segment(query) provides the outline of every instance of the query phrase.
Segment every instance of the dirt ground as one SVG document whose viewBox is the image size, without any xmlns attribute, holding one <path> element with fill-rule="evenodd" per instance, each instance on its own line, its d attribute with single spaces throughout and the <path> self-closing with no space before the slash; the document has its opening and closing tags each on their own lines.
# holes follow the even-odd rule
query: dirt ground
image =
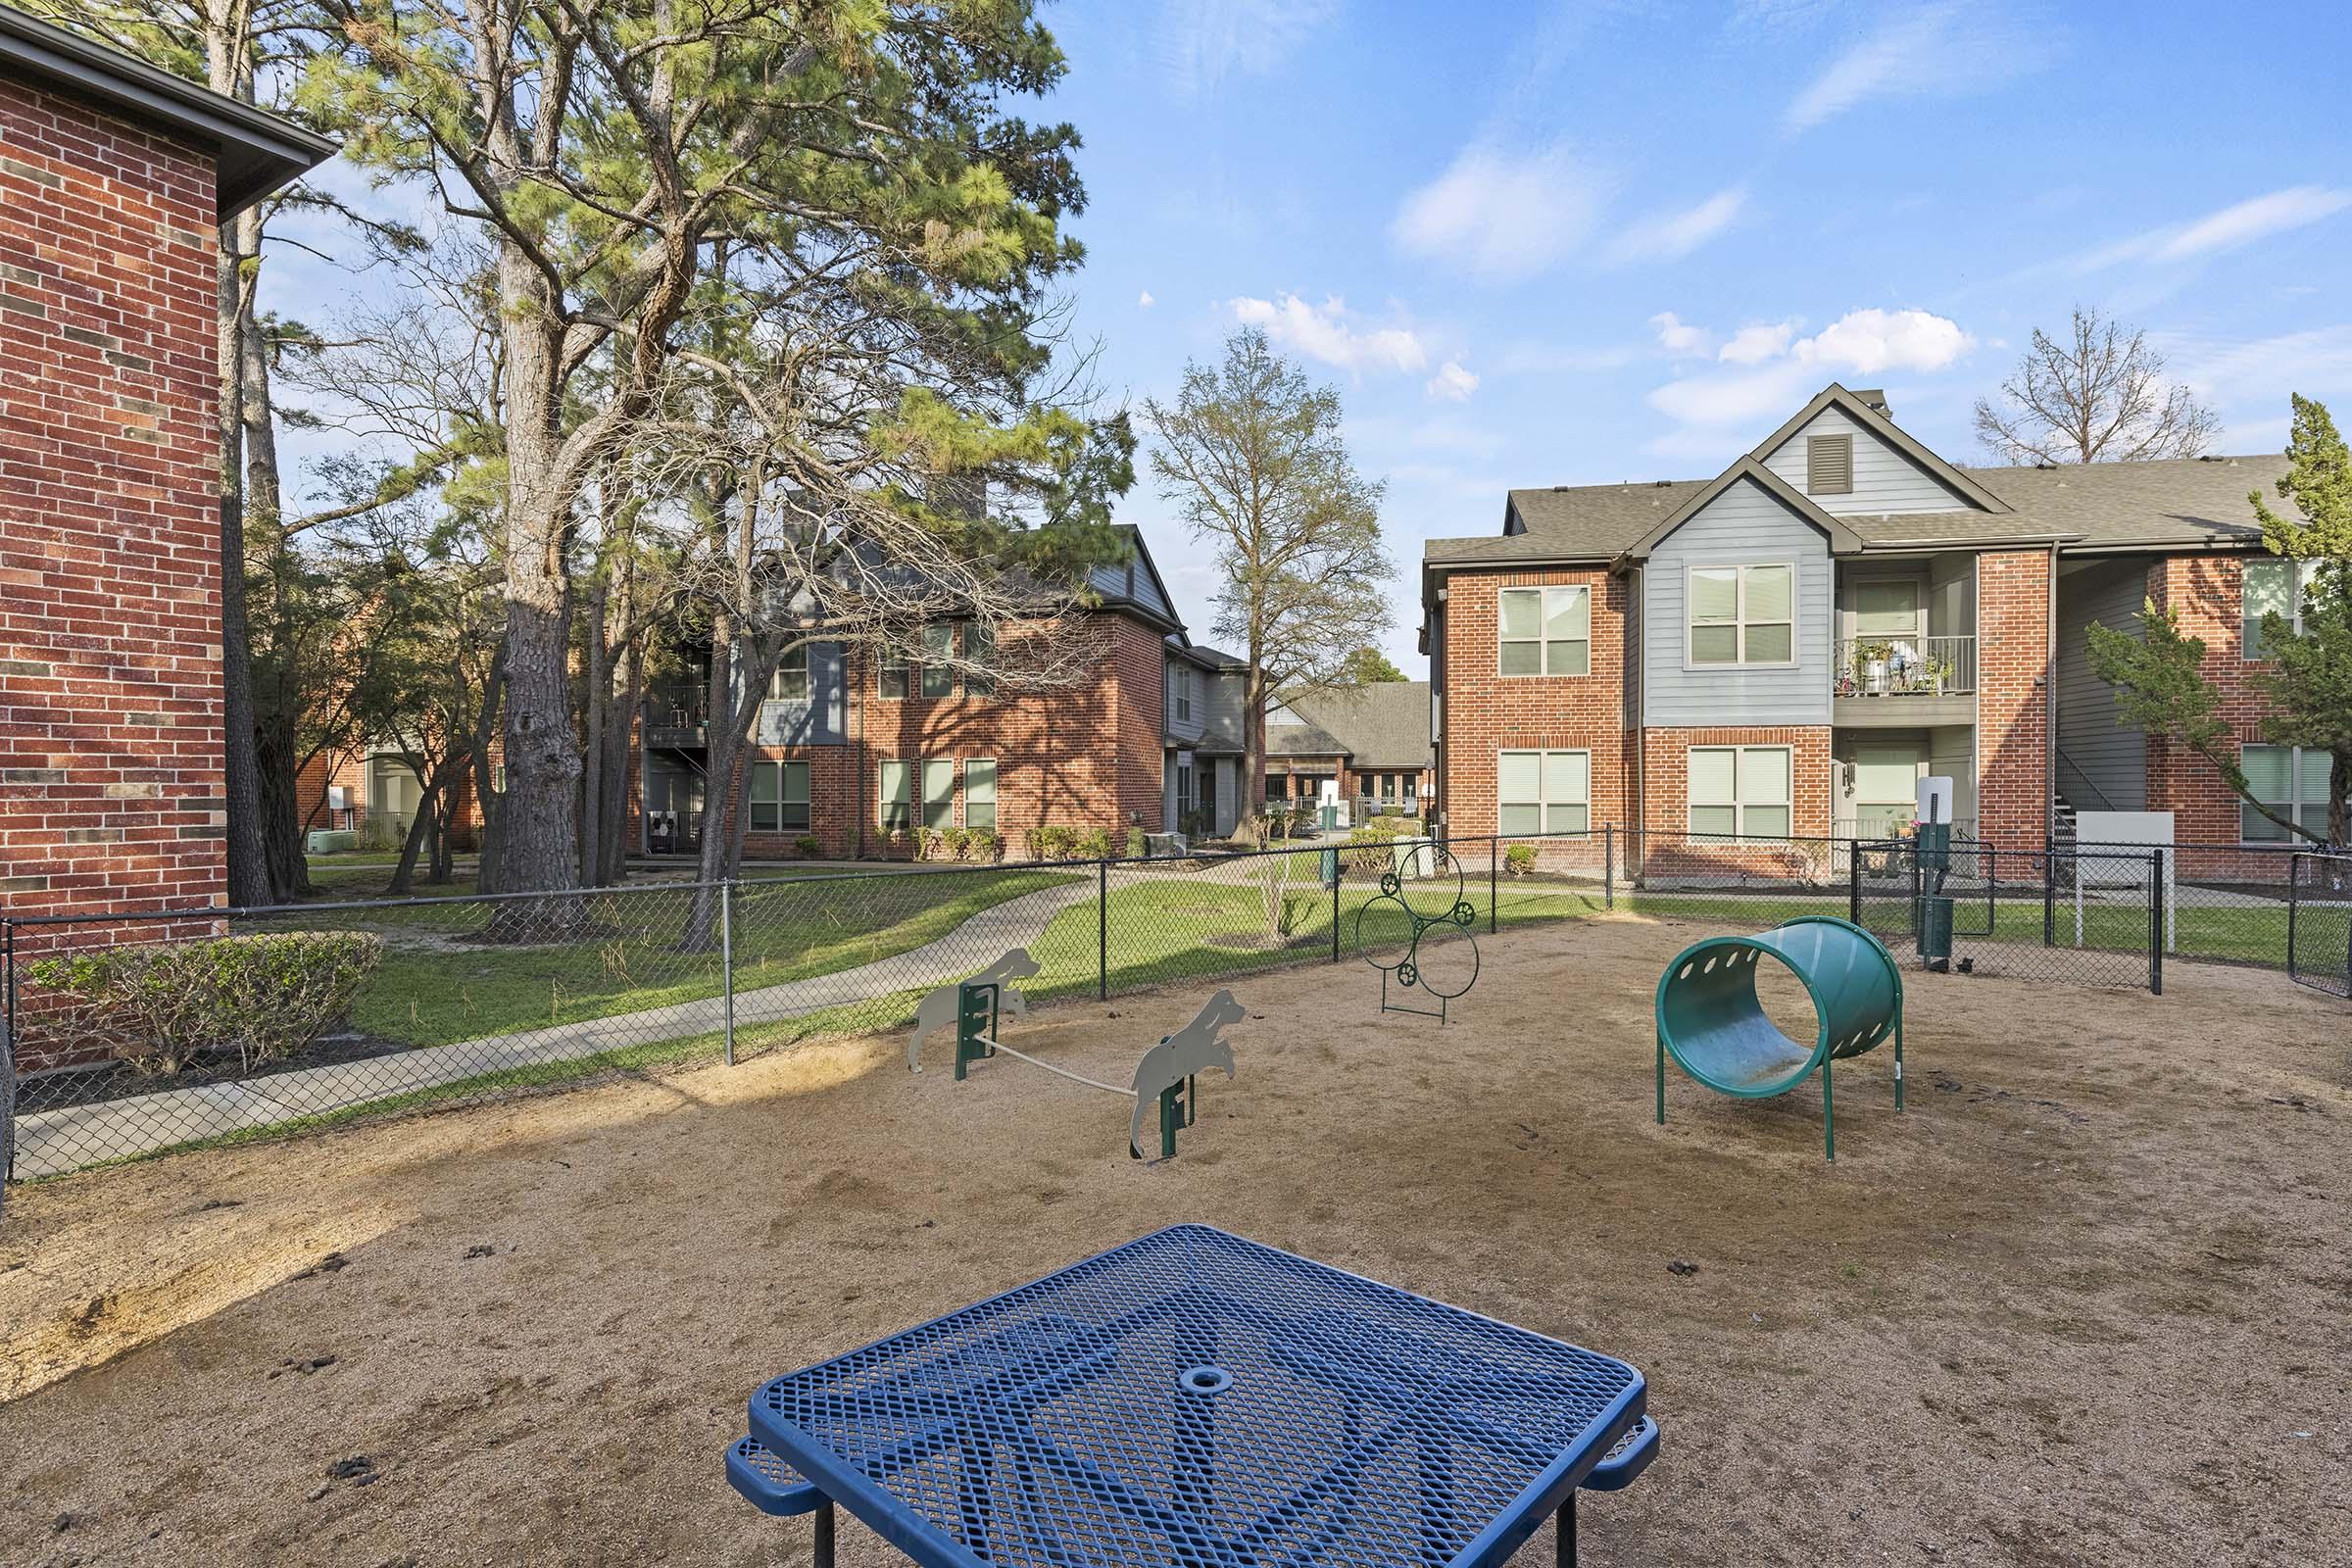
<svg viewBox="0 0 2352 1568">
<path fill-rule="evenodd" d="M 806 1047 L 722 1068 L 126 1168 L 19 1190 L 0 1233 L 0 1563 L 806 1564 L 808 1523 L 762 1519 L 725 1488 L 720 1458 L 756 1384 L 1168 1223 L 1200 1219 L 1621 1356 L 1644 1370 L 1666 1442 L 1640 1485 L 1585 1506 L 1585 1561 L 1600 1564 L 2352 1564 L 2352 1012 L 2265 972 L 2176 964 L 2162 999 L 1981 978 L 1910 977 L 1909 1111 L 1895 1115 L 1886 1049 L 1838 1071 L 1838 1163 L 1821 1159 L 1819 1089 L 1740 1103 L 1671 1079 L 1668 1125 L 1653 1126 L 1649 995 L 1665 959 L 1703 926 L 1614 918 L 1484 937 L 1485 973 L 1450 1024 L 1376 1013 L 1376 977 L 1358 964 L 1239 979 L 1238 1079 L 1213 1081 L 1173 1163 L 1130 1162 L 1122 1103 L 1002 1057 L 959 1086 L 943 1067 L 910 1077 L 896 1038 Z M 1191 1016 L 1210 986 L 1040 1010 L 1005 1039 L 1083 1073 L 1125 1081 L 1144 1046 Z M 844 1562 L 896 1561 L 845 1520 Z M 1517 1559 L 1550 1561 L 1547 1531 Z"/>
</svg>

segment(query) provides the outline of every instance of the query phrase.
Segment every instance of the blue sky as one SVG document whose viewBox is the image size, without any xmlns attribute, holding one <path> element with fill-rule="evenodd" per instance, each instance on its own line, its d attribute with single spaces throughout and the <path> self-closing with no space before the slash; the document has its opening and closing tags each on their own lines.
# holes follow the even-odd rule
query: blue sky
<svg viewBox="0 0 2352 1568">
<path fill-rule="evenodd" d="M 1187 358 L 1208 360 L 1243 319 L 1342 390 L 1358 466 L 1391 482 L 1384 519 L 1399 568 L 1390 654 L 1415 675 L 1416 565 L 1424 538 L 1495 530 L 1509 486 L 1713 475 L 1830 380 L 1886 388 L 1896 419 L 1948 457 L 1984 462 L 1969 428 L 1972 400 L 1994 390 L 2035 326 L 2060 327 L 2077 301 L 2139 325 L 2222 416 L 2229 452 L 2282 447 L 2290 389 L 2352 411 L 2352 128 L 2340 95 L 2352 26 L 2335 6 L 1937 5 L 1744 0 L 1723 5 L 1377 3 L 1373 0 L 1068 0 L 1046 11 L 1072 66 L 1046 112 L 1079 125 L 1091 206 L 1073 226 L 1090 248 L 1074 314 L 1112 397 L 1170 396 Z M 1147 475 L 1121 509 L 1146 534 L 1200 641 L 1209 641 L 1211 576 Z"/>
<path fill-rule="evenodd" d="M 1494 531 L 1510 486 L 1712 476 L 1830 380 L 1886 388 L 1896 419 L 1949 458 L 1978 462 L 1969 409 L 1999 384 L 2036 325 L 2059 329 L 2078 301 L 2140 326 L 2223 417 L 2227 452 L 2281 448 L 2292 390 L 2352 413 L 2352 122 L 2342 106 L 2352 24 L 2341 5 L 1905 4 L 1898 0 L 1734 0 L 1691 6 L 1633 0 L 1059 0 L 1043 7 L 1071 63 L 1061 89 L 1026 114 L 1077 124 L 1091 205 L 1072 224 L 1090 252 L 1072 286 L 1076 336 L 1101 348 L 1097 378 L 1111 401 L 1172 396 L 1187 359 L 1212 361 L 1240 321 L 1261 322 L 1282 350 L 1342 390 L 1358 466 L 1390 482 L 1384 520 L 1398 566 L 1389 654 L 1416 676 L 1417 564 L 1425 538 Z M 1119 513 L 1142 527 L 1199 640 L 1212 642 L 1209 570 L 1146 473 Z M 326 323 L 383 286 L 283 247 L 268 277 L 275 307 Z M 333 433 L 292 433 L 298 460 L 343 444 Z M 321 182 L 356 196 L 365 181 L 337 167 Z"/>
</svg>

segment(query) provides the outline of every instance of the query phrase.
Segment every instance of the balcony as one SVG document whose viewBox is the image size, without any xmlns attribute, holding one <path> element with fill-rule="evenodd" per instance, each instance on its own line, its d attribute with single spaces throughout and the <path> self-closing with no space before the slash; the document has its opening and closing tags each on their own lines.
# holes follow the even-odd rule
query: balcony
<svg viewBox="0 0 2352 1568">
<path fill-rule="evenodd" d="M 1834 667 L 1834 723 L 1851 727 L 1920 727 L 1974 723 L 1978 668 L 1977 637 L 1971 635 L 1879 639 L 1853 638 L 1838 643 Z"/>
<path fill-rule="evenodd" d="M 693 750 L 705 748 L 708 699 L 707 688 L 699 683 L 659 683 L 648 693 L 644 733 L 645 744 L 650 748 Z"/>
</svg>

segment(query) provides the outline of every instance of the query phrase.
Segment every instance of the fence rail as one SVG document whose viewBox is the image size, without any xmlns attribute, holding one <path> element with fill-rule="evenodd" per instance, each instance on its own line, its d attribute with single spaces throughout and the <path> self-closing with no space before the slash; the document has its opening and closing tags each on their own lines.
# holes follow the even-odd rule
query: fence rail
<svg viewBox="0 0 2352 1568">
<path fill-rule="evenodd" d="M 1414 905 L 1467 903 L 1481 931 L 1621 910 L 1747 930 L 1806 913 L 1841 913 L 1874 931 L 1902 958 L 1970 972 L 2082 985 L 2160 989 L 2166 954 L 2271 965 L 2341 995 L 2352 975 L 2352 859 L 2137 846 L 2080 846 L 2031 852 L 1964 842 L 1938 862 L 1902 840 L 1695 835 L 1599 826 L 1588 833 L 1428 840 L 1399 827 L 1302 844 L 1159 858 L 826 872 L 717 884 L 661 882 L 598 890 L 82 916 L 18 916 L 0 922 L 13 1096 L 0 1066 L 0 1107 L 16 1110 L 12 1177 L 45 1176 L 195 1145 L 275 1135 L 375 1115 L 538 1091 L 678 1062 L 727 1059 L 813 1035 L 880 1032 L 912 1025 L 924 996 L 1024 948 L 1036 971 L 1012 977 L 1027 1000 L 1108 997 L 1170 983 L 1353 957 L 1386 935 L 1360 911 L 1393 874 Z M 1922 933 L 1938 919 L 1922 900 L 1949 899 L 1949 956 Z"/>
</svg>

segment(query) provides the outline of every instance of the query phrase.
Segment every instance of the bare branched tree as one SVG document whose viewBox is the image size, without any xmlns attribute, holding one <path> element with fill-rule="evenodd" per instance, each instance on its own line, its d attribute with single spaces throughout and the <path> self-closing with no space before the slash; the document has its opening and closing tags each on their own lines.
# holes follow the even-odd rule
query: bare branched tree
<svg viewBox="0 0 2352 1568">
<path fill-rule="evenodd" d="M 2137 328 L 2127 328 L 2093 309 L 2076 308 L 2064 342 L 2035 329 L 2030 350 L 2002 385 L 1999 402 L 1980 398 L 1975 406 L 1975 430 L 1985 451 L 2008 464 L 2082 464 L 2195 457 L 2207 449 L 2218 433 L 2219 419 L 2186 386 L 2167 378 L 2165 361 Z"/>
<path fill-rule="evenodd" d="M 1253 809 L 1263 806 L 1265 712 L 1274 696 L 1348 685 L 1350 656 L 1380 638 L 1392 621 L 1393 564 L 1384 550 L 1378 512 L 1386 487 L 1357 473 L 1341 438 L 1339 399 L 1329 387 L 1313 387 L 1298 369 L 1271 351 L 1262 332 L 1252 326 L 1230 338 L 1221 368 L 1190 365 L 1174 405 L 1146 404 L 1158 438 L 1151 460 L 1164 498 L 1177 506 L 1196 538 L 1210 544 L 1220 577 L 1215 631 L 1243 645 L 1246 798 Z"/>
</svg>

